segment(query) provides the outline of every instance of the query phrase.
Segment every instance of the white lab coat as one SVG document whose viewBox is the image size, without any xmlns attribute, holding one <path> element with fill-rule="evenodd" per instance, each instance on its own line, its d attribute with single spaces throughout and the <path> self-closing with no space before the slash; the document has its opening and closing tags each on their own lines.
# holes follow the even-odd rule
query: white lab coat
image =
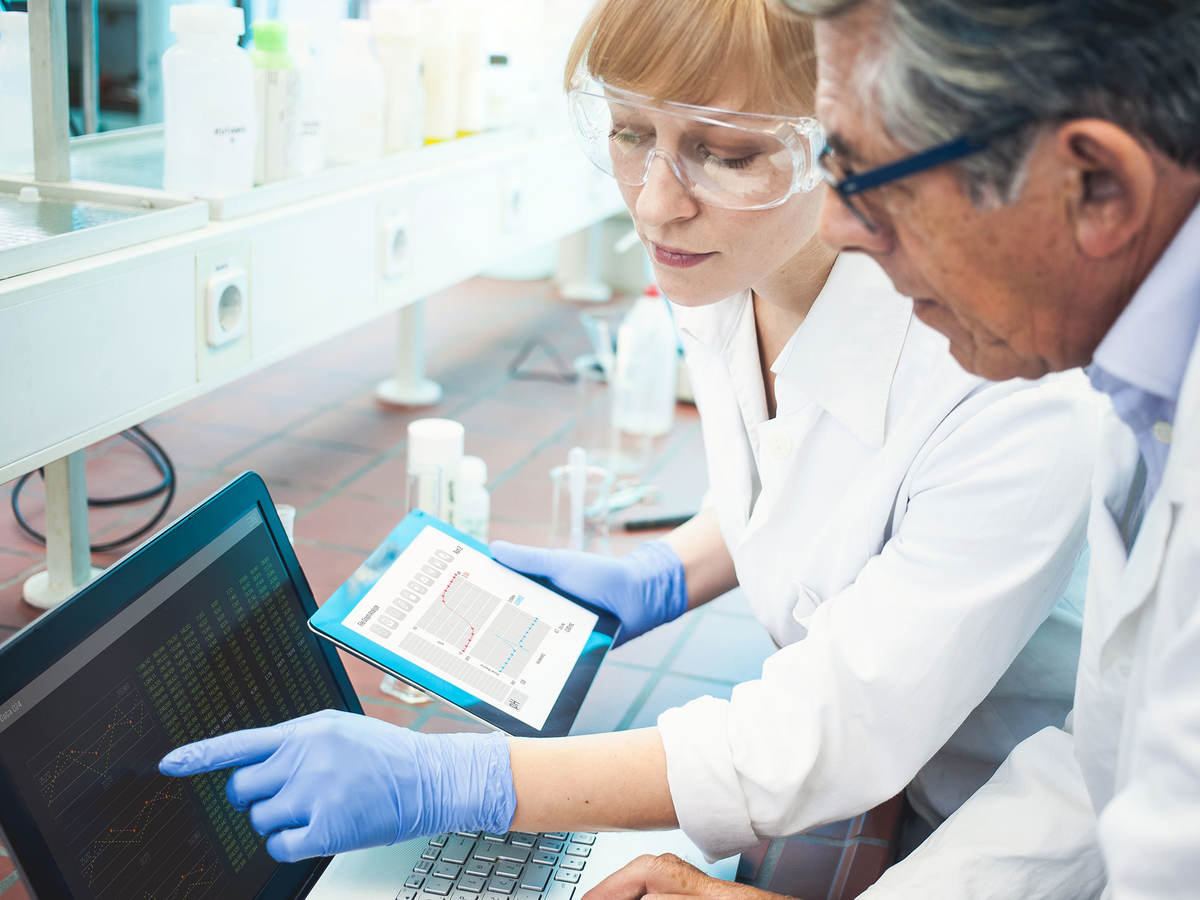
<svg viewBox="0 0 1200 900">
<path fill-rule="evenodd" d="M 920 323 L 873 262 L 856 255 L 841 257 L 805 321 L 775 362 L 777 415 L 768 421 L 749 293 L 704 308 L 675 308 L 701 418 L 710 477 L 710 497 L 750 606 L 781 649 L 765 662 L 761 679 L 736 686 L 729 701 L 703 697 L 659 717 L 672 797 L 682 828 L 710 858 L 862 812 L 909 785 L 914 806 L 937 823 L 982 785 L 1017 742 L 1053 721 L 1060 723 L 1069 711 L 1079 644 L 1080 610 L 1057 604 L 1082 545 L 1100 404 L 1079 372 L 1030 382 L 989 383 L 966 373 L 949 356 L 945 339 Z"/>
<path fill-rule="evenodd" d="M 1129 508 L 1139 492 L 1129 473 L 1139 451 L 1132 433 L 1111 412 L 1100 446 L 1088 533 L 1092 556 L 1074 711 L 1067 729 L 1047 728 L 1019 745 L 998 773 L 920 848 L 864 895 L 873 898 L 1095 898 L 1175 900 L 1200 897 L 1200 370 L 1200 340 L 1192 350 L 1177 409 L 1172 443 L 1160 486 L 1151 501 L 1131 551 L 1127 555 Z"/>
</svg>

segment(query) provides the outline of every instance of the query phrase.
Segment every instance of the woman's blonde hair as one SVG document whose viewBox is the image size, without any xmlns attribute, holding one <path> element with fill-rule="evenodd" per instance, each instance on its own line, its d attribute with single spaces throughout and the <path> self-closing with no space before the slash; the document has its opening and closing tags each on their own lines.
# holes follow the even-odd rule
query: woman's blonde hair
<svg viewBox="0 0 1200 900">
<path fill-rule="evenodd" d="M 777 11 L 774 0 L 598 0 L 574 41 L 566 68 L 567 85 L 581 63 L 590 74 L 617 88 L 636 91 L 665 101 L 709 105 L 732 85 L 745 93 L 743 111 L 791 115 L 812 114 L 816 77 L 816 65 L 811 26 L 806 19 Z"/>
</svg>

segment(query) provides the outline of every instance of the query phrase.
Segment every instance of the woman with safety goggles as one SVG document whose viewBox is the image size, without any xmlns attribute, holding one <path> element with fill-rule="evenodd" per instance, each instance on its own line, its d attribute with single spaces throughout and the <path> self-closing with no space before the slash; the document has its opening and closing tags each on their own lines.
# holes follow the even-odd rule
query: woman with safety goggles
<svg viewBox="0 0 1200 900">
<path fill-rule="evenodd" d="M 861 812 L 907 788 L 912 807 L 933 826 L 980 786 L 1021 738 L 1063 719 L 1070 705 L 1078 643 L 1077 612 L 1059 604 L 1083 540 L 1096 409 L 1076 381 L 1060 378 L 993 384 L 962 372 L 941 337 L 912 317 L 912 305 L 866 257 L 839 256 L 817 240 L 820 128 L 811 118 L 815 66 L 808 24 L 774 15 L 767 0 L 600 0 L 578 37 L 568 66 L 570 118 L 591 161 L 617 179 L 665 295 L 674 303 L 705 436 L 711 487 L 702 513 L 675 531 L 620 558 L 494 544 L 497 559 L 616 612 L 627 640 L 739 586 L 777 646 L 758 680 L 737 686 L 728 701 L 705 696 L 661 715 L 655 728 L 567 739 L 519 740 L 496 735 L 422 735 L 356 717 L 331 715 L 289 723 L 266 761 L 239 757 L 229 735 L 170 756 L 163 769 L 177 775 L 243 763 L 230 786 L 277 858 L 294 859 L 448 830 L 532 831 L 680 826 L 712 858 Z M 322 764 L 319 790 L 301 771 Z"/>
</svg>

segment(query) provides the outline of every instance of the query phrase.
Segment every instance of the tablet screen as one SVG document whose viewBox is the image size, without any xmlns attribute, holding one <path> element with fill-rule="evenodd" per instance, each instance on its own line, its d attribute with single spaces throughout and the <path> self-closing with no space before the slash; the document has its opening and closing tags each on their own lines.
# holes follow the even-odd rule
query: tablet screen
<svg viewBox="0 0 1200 900">
<path fill-rule="evenodd" d="M 534 729 L 542 730 L 599 619 L 595 613 L 504 567 L 486 555 L 434 526 L 426 524 L 341 622 L 347 629 L 418 665 L 447 682 L 483 700 Z"/>
</svg>

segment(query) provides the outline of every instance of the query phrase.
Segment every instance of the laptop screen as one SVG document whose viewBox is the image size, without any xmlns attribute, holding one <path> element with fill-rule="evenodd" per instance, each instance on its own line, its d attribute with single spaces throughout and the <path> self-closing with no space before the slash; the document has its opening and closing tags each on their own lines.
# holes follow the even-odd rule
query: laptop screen
<svg viewBox="0 0 1200 900">
<path fill-rule="evenodd" d="M 257 505 L 244 514 L 0 704 L 0 761 L 16 794 L 40 833 L 71 896 L 78 898 L 254 898 L 280 866 L 265 852 L 265 843 L 225 798 L 225 772 L 188 779 L 170 779 L 157 772 L 157 761 L 175 746 L 227 731 L 273 723 L 328 707 L 345 708 L 338 686 L 306 625 L 307 613 Z"/>
</svg>

